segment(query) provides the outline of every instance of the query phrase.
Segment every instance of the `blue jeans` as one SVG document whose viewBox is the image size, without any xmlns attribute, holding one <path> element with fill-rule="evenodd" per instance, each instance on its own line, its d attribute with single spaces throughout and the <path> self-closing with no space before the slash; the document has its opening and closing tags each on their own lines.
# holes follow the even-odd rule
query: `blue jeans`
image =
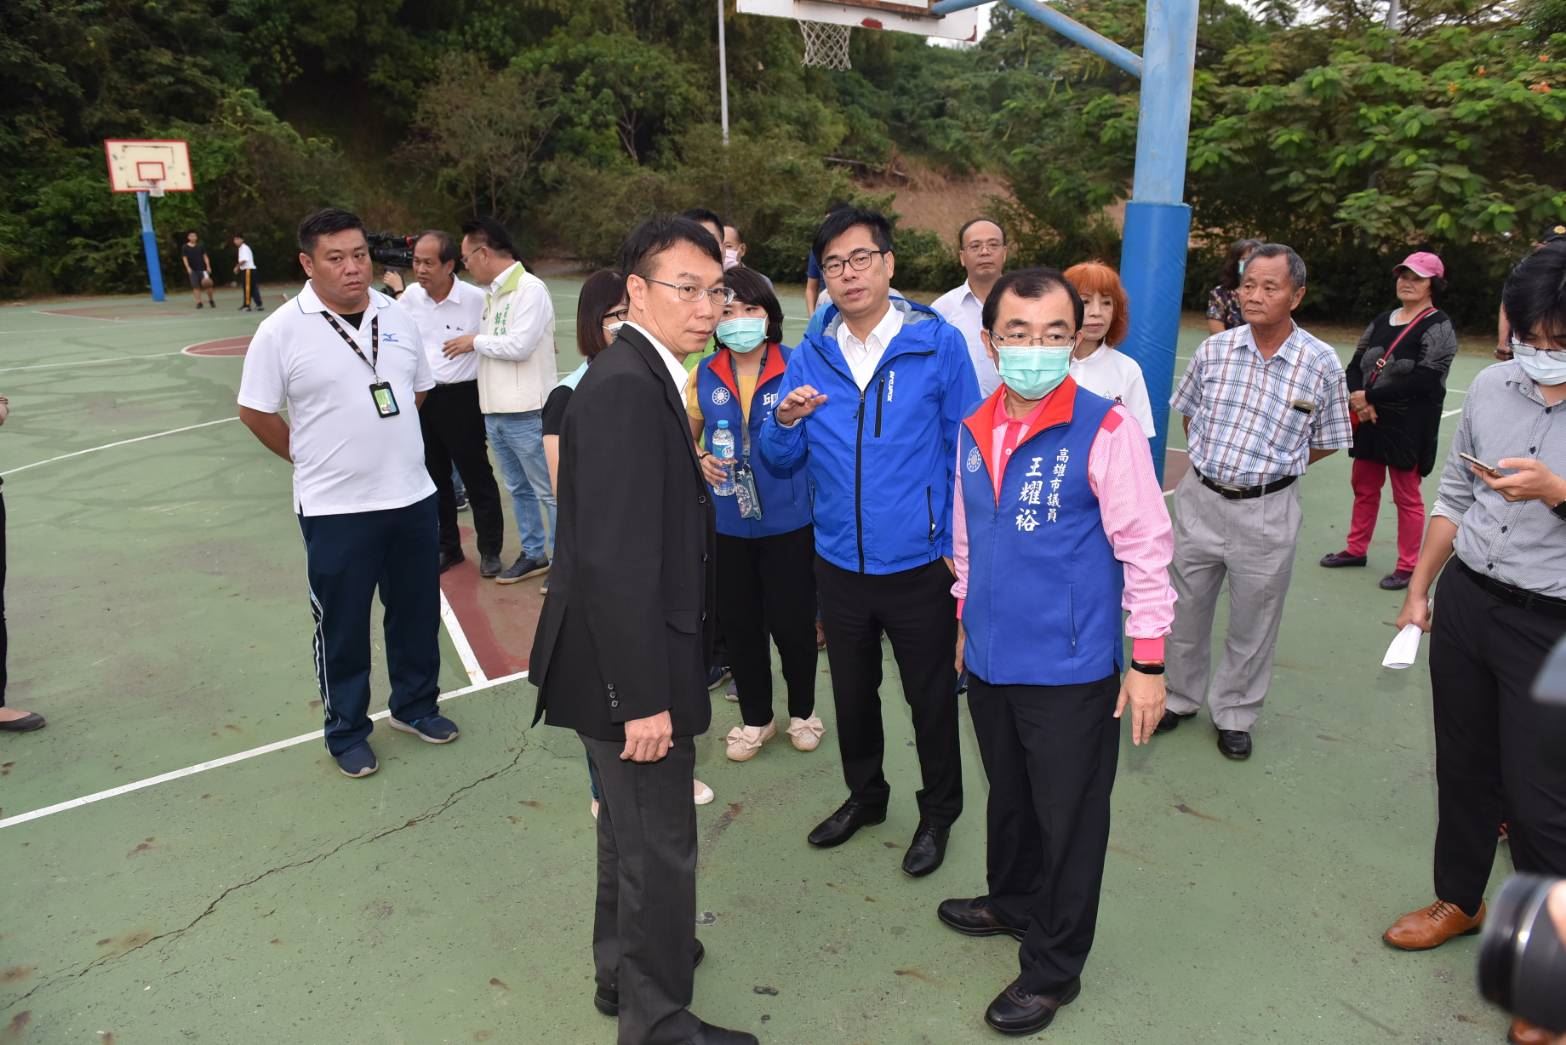
<svg viewBox="0 0 1566 1045">
<path fill-rule="evenodd" d="M 546 558 L 551 550 L 556 526 L 556 499 L 551 486 L 542 441 L 541 410 L 516 413 L 486 414 L 485 421 L 488 439 L 498 461 L 507 487 L 513 499 L 514 511 L 519 528 L 523 554 L 532 560 Z"/>
</svg>

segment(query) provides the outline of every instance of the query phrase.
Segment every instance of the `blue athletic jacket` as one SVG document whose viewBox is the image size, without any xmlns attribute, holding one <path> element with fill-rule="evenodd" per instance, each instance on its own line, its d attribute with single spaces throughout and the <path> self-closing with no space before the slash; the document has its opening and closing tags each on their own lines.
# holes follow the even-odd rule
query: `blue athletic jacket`
<svg viewBox="0 0 1566 1045">
<path fill-rule="evenodd" d="M 861 392 L 839 347 L 836 334 L 842 320 L 835 305 L 828 309 L 822 331 L 806 337 L 792 354 L 781 386 L 782 394 L 807 384 L 829 397 L 814 413 L 787 429 L 770 413 L 761 428 L 760 451 L 776 467 L 786 468 L 803 459 L 814 498 L 815 545 L 819 556 L 841 569 L 868 574 L 891 574 L 924 565 L 952 552 L 950 527 L 953 468 L 959 424 L 980 395 L 963 335 L 931 309 L 896 297 L 890 304 L 904 313 L 904 326 L 886 350 L 865 391 Z"/>
</svg>

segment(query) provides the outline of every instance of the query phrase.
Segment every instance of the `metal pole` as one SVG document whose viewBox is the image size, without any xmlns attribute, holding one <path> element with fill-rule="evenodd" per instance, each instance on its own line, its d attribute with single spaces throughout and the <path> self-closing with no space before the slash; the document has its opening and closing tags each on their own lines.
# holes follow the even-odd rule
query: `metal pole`
<svg viewBox="0 0 1566 1045">
<path fill-rule="evenodd" d="M 1189 239 L 1190 209 L 1183 201 L 1199 0 L 1147 0 L 1137 144 L 1132 199 L 1126 210 L 1121 271 L 1130 303 L 1130 328 L 1125 342 L 1119 347 L 1140 364 L 1154 412 L 1155 434 L 1152 443 L 1154 464 L 1162 478 L 1169 423 L 1169 400 L 1173 385 Z"/>
<path fill-rule="evenodd" d="M 729 143 L 729 115 L 726 60 L 725 0 L 718 0 L 718 44 L 722 141 L 726 147 Z"/>
<path fill-rule="evenodd" d="M 165 301 L 165 290 L 163 282 L 157 244 L 153 227 L 148 192 L 139 190 L 136 194 L 141 225 L 141 234 L 151 290 L 152 299 L 156 302 Z"/>
</svg>

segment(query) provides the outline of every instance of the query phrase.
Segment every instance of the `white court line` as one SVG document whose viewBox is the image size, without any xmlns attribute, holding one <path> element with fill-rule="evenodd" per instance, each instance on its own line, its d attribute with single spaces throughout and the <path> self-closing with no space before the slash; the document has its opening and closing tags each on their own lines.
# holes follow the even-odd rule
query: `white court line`
<svg viewBox="0 0 1566 1045">
<path fill-rule="evenodd" d="M 458 618 L 448 601 L 443 591 L 440 591 L 440 614 L 471 685 L 481 685 L 488 680 L 461 626 Z"/>
<path fill-rule="evenodd" d="M 41 364 L 7 367 L 0 368 L 0 373 L 92 365 L 99 365 L 110 364 L 153 358 L 159 358 L 184 354 L 182 350 L 178 352 L 155 353 L 116 357 L 108 359 L 102 359 Z M 7 334 L 11 332 L 0 330 L 0 334 Z"/>
<path fill-rule="evenodd" d="M 194 765 L 6 818 L 0 820 L 0 829 L 11 827 L 161 784 L 240 762 L 322 738 L 324 731 L 318 730 Z M 523 671 L 442 694 L 437 699 L 443 701 L 525 678 L 528 672 Z M 385 719 L 391 713 L 386 709 L 369 716 L 372 721 Z"/>
<path fill-rule="evenodd" d="M 16 467 L 5 471 L 0 471 L 0 477 L 13 475 L 30 469 L 100 451 L 203 428 L 238 420 L 237 415 L 118 441 L 85 449 Z"/>
</svg>

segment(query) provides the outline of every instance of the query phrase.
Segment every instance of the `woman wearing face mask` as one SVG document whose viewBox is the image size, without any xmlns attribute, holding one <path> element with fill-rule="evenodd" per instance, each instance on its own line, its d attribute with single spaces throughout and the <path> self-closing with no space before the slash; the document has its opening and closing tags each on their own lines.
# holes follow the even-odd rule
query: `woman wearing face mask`
<svg viewBox="0 0 1566 1045">
<path fill-rule="evenodd" d="M 1433 295 L 1445 289 L 1444 264 L 1434 253 L 1414 252 L 1394 267 L 1399 307 L 1381 314 L 1366 328 L 1346 369 L 1349 404 L 1355 420 L 1351 481 L 1354 499 L 1345 549 L 1322 557 L 1321 567 L 1365 567 L 1383 490 L 1389 473 L 1398 517 L 1396 567 L 1378 583 L 1383 590 L 1405 590 L 1417 563 L 1426 519 L 1420 480 L 1434 469 L 1447 373 L 1458 348 L 1455 331 L 1449 318 L 1433 304 Z"/>
<path fill-rule="evenodd" d="M 1219 284 L 1210 292 L 1207 310 L 1207 323 L 1210 333 L 1219 333 L 1245 324 L 1239 301 L 1238 290 L 1245 265 L 1251 255 L 1261 245 L 1261 241 L 1254 239 L 1244 239 L 1233 242 L 1228 251 Z"/>
<path fill-rule="evenodd" d="M 542 439 L 552 487 L 558 493 L 559 442 L 565 413 L 572 394 L 594 358 L 614 342 L 620 326 L 627 320 L 627 305 L 624 277 L 616 271 L 599 270 L 585 279 L 579 297 L 576 321 L 577 348 L 585 359 L 550 392 L 542 411 Z M 694 780 L 694 798 L 695 804 L 707 804 L 714 800 L 714 792 L 700 780 Z M 589 761 L 590 786 L 592 795 L 591 812 L 596 819 L 599 809 L 599 792 L 596 771 Z"/>
<path fill-rule="evenodd" d="M 734 302 L 725 308 L 716 332 L 717 352 L 701 362 L 687 386 L 687 405 L 693 436 L 711 448 L 720 420 L 734 436 L 735 461 L 725 466 L 707 449 L 700 452 L 702 468 L 715 493 L 717 521 L 717 611 L 724 633 L 744 723 L 726 735 L 727 756 L 735 762 L 749 761 L 775 733 L 769 639 L 777 645 L 788 698 L 788 735 L 797 751 L 816 749 L 825 728 L 814 712 L 817 657 L 815 626 L 814 544 L 810 504 L 803 465 L 778 469 L 764 460 L 756 447 L 763 421 L 777 404 L 790 351 L 781 344 L 783 313 L 775 295 L 760 274 L 741 266 L 724 273 L 725 285 L 735 292 Z M 733 479 L 734 494 L 718 496 L 715 490 Z"/>
<path fill-rule="evenodd" d="M 1135 361 L 1114 348 L 1124 337 L 1129 323 L 1127 297 L 1116 270 L 1100 262 L 1092 261 L 1078 264 L 1066 270 L 1064 276 L 1077 290 L 1084 304 L 1081 338 L 1073 352 L 1069 373 L 1078 386 L 1125 406 L 1150 440 L 1154 435 L 1154 418 L 1141 367 Z"/>
</svg>

